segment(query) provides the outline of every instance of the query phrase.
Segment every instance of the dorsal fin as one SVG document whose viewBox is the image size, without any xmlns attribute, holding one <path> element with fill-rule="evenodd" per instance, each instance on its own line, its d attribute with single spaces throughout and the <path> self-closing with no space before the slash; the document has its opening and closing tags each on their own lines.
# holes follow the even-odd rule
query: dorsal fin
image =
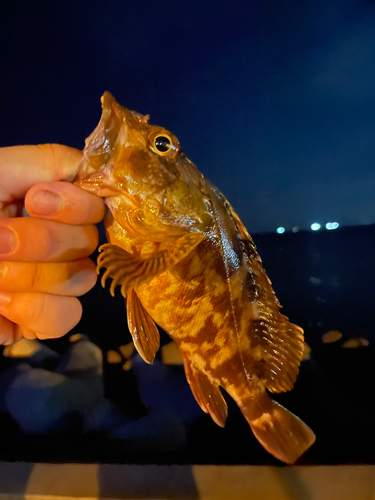
<svg viewBox="0 0 375 500">
<path fill-rule="evenodd" d="M 249 333 L 261 351 L 261 360 L 259 366 L 259 375 L 264 381 L 268 390 L 272 392 L 283 392 L 292 389 L 298 374 L 300 364 L 303 358 L 304 348 L 304 336 L 301 328 L 289 322 L 288 318 L 280 312 L 281 307 L 272 288 L 271 283 L 263 268 L 261 259 L 258 254 L 254 242 L 237 214 L 227 201 L 227 207 L 238 229 L 246 259 L 248 263 L 249 275 L 248 283 L 256 304 L 256 314 L 250 326 Z"/>
<path fill-rule="evenodd" d="M 284 392 L 292 389 L 298 375 L 300 363 L 303 357 L 303 330 L 296 325 L 290 323 L 287 317 L 276 311 L 268 318 L 254 321 L 253 329 L 255 337 L 259 339 L 259 347 L 261 350 L 262 357 L 257 368 L 259 377 L 263 379 L 268 390 L 272 392 Z"/>
</svg>

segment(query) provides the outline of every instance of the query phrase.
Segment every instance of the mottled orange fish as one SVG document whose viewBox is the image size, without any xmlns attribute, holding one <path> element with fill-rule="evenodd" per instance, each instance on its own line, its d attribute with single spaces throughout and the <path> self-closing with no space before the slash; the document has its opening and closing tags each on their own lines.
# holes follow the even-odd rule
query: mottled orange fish
<svg viewBox="0 0 375 500">
<path fill-rule="evenodd" d="M 259 442 L 275 457 L 287 463 L 293 463 L 315 440 L 314 432 L 297 417 L 271 399 L 267 392 L 284 392 L 293 388 L 304 353 L 303 330 L 290 322 L 280 311 L 280 307 L 252 240 L 240 219 L 223 195 L 195 166 L 182 152 L 177 138 L 169 131 L 149 123 L 149 117 L 122 108 L 107 91 L 102 98 L 102 117 L 97 127 L 87 140 L 76 184 L 104 198 L 109 209 L 105 221 L 108 243 L 102 246 L 97 269 L 106 268 L 102 282 L 111 277 L 111 294 L 117 285 L 126 299 L 128 323 L 137 350 L 146 362 L 151 363 L 159 346 L 158 324 L 175 340 L 182 355 L 187 379 L 198 404 L 219 426 L 224 426 L 227 416 L 227 405 L 219 387 L 224 388 L 237 403 Z"/>
</svg>

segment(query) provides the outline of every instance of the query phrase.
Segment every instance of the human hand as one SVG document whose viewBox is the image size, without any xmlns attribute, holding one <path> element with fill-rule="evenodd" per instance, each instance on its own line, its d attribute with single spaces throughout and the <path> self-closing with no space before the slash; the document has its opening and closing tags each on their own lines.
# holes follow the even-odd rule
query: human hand
<svg viewBox="0 0 375 500">
<path fill-rule="evenodd" d="M 0 149 L 0 344 L 10 344 L 22 338 L 50 338 L 63 336 L 77 324 L 82 314 L 81 304 L 76 297 L 85 293 L 93 287 L 96 281 L 95 265 L 88 257 L 98 245 L 98 232 L 94 224 L 104 217 L 104 204 L 102 199 L 68 182 L 58 182 L 75 173 L 81 158 L 81 151 L 64 146 L 47 144 L 36 146 L 18 146 Z M 23 203 L 31 217 L 20 217 Z"/>
</svg>

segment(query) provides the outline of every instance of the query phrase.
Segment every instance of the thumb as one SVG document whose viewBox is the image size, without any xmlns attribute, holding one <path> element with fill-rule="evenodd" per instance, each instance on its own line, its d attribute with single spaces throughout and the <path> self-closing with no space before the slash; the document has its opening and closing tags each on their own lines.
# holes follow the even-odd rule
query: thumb
<svg viewBox="0 0 375 500">
<path fill-rule="evenodd" d="M 44 145 L 20 146 L 16 146 L 4 148 L 0 148 L 0 204 L 9 203 L 16 199 L 23 199 L 27 191 L 36 184 L 43 182 L 58 181 L 74 175 L 78 167 L 82 154 L 79 150 L 62 145 L 54 144 L 42 144 Z"/>
</svg>

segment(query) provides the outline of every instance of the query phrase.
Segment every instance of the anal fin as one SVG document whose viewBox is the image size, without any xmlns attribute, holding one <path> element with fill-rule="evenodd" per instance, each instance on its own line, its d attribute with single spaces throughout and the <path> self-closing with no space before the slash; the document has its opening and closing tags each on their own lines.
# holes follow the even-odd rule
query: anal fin
<svg viewBox="0 0 375 500">
<path fill-rule="evenodd" d="M 132 287 L 128 292 L 127 297 L 127 312 L 128 326 L 133 339 L 134 344 L 140 356 L 148 363 L 152 363 L 156 353 L 160 345 L 160 335 L 158 329 L 153 320 L 141 303 L 136 293 Z"/>
<path fill-rule="evenodd" d="M 221 427 L 225 426 L 228 411 L 227 408 L 227 404 L 218 386 L 211 381 L 209 377 L 196 368 L 185 357 L 184 361 L 186 377 L 191 388 L 193 394 L 198 404 L 205 413 L 209 413 L 215 423 Z"/>
</svg>

